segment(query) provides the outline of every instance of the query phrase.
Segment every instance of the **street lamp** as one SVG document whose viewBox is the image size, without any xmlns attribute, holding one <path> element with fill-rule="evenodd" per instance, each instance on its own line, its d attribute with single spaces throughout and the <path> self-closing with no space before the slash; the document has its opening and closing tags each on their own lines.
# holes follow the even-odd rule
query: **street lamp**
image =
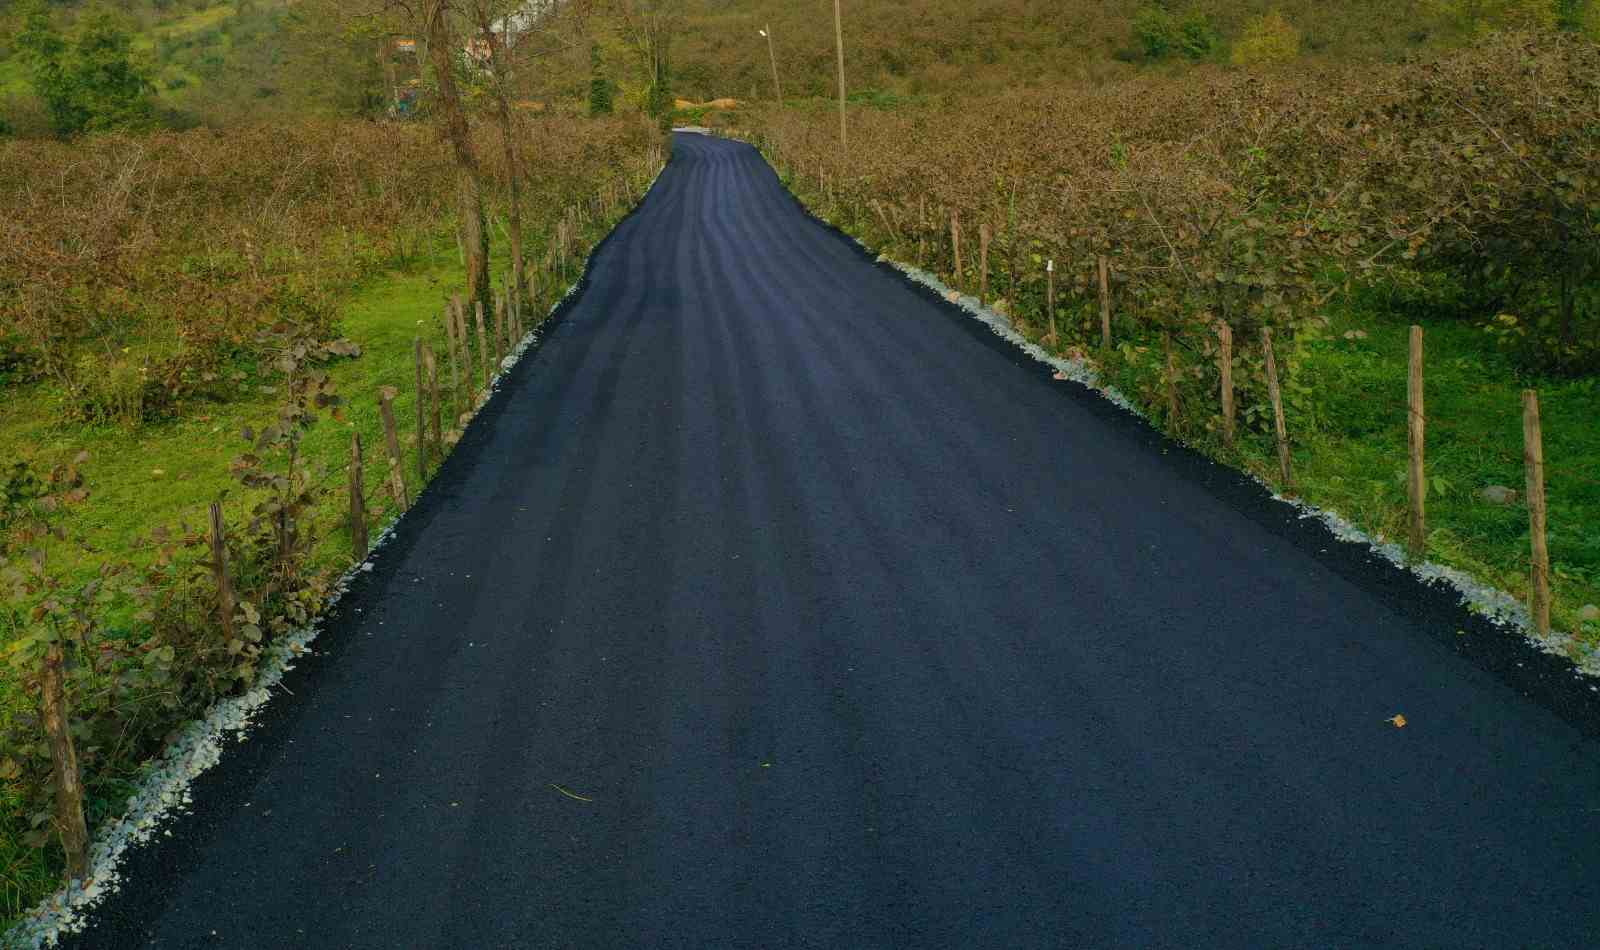
<svg viewBox="0 0 1600 950">
<path fill-rule="evenodd" d="M 759 30 L 760 35 L 768 40 L 769 52 L 777 101 L 781 108 L 783 101 L 780 80 L 775 57 L 774 42 L 769 26 Z"/>
</svg>

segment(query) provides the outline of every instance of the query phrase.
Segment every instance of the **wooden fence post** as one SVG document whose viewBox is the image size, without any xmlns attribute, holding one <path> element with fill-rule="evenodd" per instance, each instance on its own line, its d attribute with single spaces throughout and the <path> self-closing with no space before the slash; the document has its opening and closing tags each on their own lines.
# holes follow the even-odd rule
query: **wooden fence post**
<svg viewBox="0 0 1600 950">
<path fill-rule="evenodd" d="M 1269 396 L 1273 406 L 1276 436 L 1281 475 L 1286 489 L 1293 487 L 1292 470 L 1286 423 L 1277 368 L 1272 341 L 1272 332 L 1270 327 L 1262 327 L 1262 337 Z"/>
<path fill-rule="evenodd" d="M 1425 477 L 1425 425 L 1423 328 L 1415 325 L 1410 328 L 1408 390 L 1408 490 L 1410 506 L 1408 525 L 1410 555 L 1417 560 L 1424 558 L 1426 541 L 1425 523 L 1425 507 L 1427 488 Z"/>
<path fill-rule="evenodd" d="M 444 444 L 442 438 L 442 417 L 438 375 L 438 367 L 435 353 L 428 344 L 423 346 L 423 355 L 426 372 L 428 391 L 431 403 L 432 427 L 432 442 L 442 461 L 444 454 Z"/>
<path fill-rule="evenodd" d="M 505 296 L 501 295 L 496 301 L 494 322 L 495 354 L 495 365 L 497 370 L 503 363 L 507 348 L 507 306 Z"/>
<path fill-rule="evenodd" d="M 488 342 L 483 305 L 481 299 L 476 302 L 475 311 L 476 324 L 483 375 L 483 385 L 486 395 L 490 387 L 492 375 L 490 364 L 490 350 Z"/>
<path fill-rule="evenodd" d="M 1049 324 L 1049 342 L 1054 346 L 1059 340 L 1057 328 L 1055 309 L 1055 275 L 1054 262 L 1051 258 L 1047 263 L 1047 308 Z"/>
<path fill-rule="evenodd" d="M 1177 432 L 1179 420 L 1179 409 L 1176 385 L 1177 373 L 1171 333 L 1165 331 L 1163 338 L 1165 357 L 1165 386 L 1166 390 L 1169 426 L 1172 431 Z"/>
<path fill-rule="evenodd" d="M 1110 263 L 1107 256 L 1101 255 L 1098 259 L 1098 270 L 1101 312 L 1102 336 L 1102 346 L 1109 349 L 1112 344 L 1111 316 L 1110 275 Z"/>
<path fill-rule="evenodd" d="M 980 226 L 980 306 L 987 306 L 988 287 L 989 283 L 988 261 L 991 236 L 990 225 L 984 221 Z"/>
<path fill-rule="evenodd" d="M 461 306 L 460 297 L 455 297 L 446 311 L 447 340 L 452 384 L 452 395 L 457 417 L 465 410 L 462 400 L 462 375 L 461 371 L 462 361 L 458 354 L 461 343 L 458 323 Z"/>
<path fill-rule="evenodd" d="M 389 484 L 395 501 L 404 509 L 410 508 L 409 495 L 406 488 L 402 469 L 403 463 L 394 417 L 392 403 L 398 392 L 393 387 L 385 386 L 380 391 L 379 402 L 389 459 Z"/>
<path fill-rule="evenodd" d="M 225 642 L 230 642 L 235 639 L 234 620 L 234 597 L 227 569 L 225 526 L 220 502 L 212 502 L 209 507 L 210 527 L 211 531 L 210 540 L 212 570 L 218 593 L 218 602 Z"/>
<path fill-rule="evenodd" d="M 1233 348 L 1233 333 L 1230 325 L 1224 321 L 1219 321 L 1217 327 L 1219 339 L 1219 354 L 1218 361 L 1220 378 L 1223 436 L 1225 445 L 1229 448 L 1233 447 L 1235 435 L 1235 395 L 1232 374 Z"/>
<path fill-rule="evenodd" d="M 959 292 L 962 288 L 962 265 L 960 245 L 960 239 L 959 214 L 957 210 L 951 210 L 951 235 L 954 273 L 953 281 L 955 289 Z"/>
<path fill-rule="evenodd" d="M 415 396 L 415 426 L 417 450 L 418 478 L 417 486 L 420 492 L 427 479 L 429 447 L 426 425 L 426 405 L 424 383 L 423 345 L 420 338 L 414 338 Z"/>
<path fill-rule="evenodd" d="M 1535 626 L 1540 636 L 1550 633 L 1552 602 L 1549 553 L 1547 543 L 1547 514 L 1541 425 L 1537 390 L 1525 390 L 1523 394 L 1523 418 L 1525 442 L 1525 469 L 1531 543 L 1531 588 L 1530 607 Z"/>
<path fill-rule="evenodd" d="M 351 529 L 353 553 L 355 561 L 359 563 L 365 560 L 370 550 L 365 502 L 364 467 L 362 440 L 359 432 L 353 432 L 352 437 L 349 482 Z"/>
<path fill-rule="evenodd" d="M 69 879 L 84 880 L 87 876 L 88 835 L 84 811 L 84 793 L 73 739 L 71 735 L 64 683 L 64 651 L 61 641 L 48 645 L 41 678 L 43 725 L 48 738 L 57 793 L 57 816 Z"/>
</svg>

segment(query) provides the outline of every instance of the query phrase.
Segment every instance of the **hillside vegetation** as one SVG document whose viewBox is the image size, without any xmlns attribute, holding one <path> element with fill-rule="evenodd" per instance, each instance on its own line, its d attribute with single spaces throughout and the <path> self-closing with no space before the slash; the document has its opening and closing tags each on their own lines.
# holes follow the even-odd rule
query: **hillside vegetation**
<svg viewBox="0 0 1600 950">
<path fill-rule="evenodd" d="M 1487 29 L 1534 26 L 1600 29 L 1600 19 L 1590 0 L 1092 0 L 853 0 L 844 4 L 848 82 L 852 90 L 878 90 L 898 96 L 964 95 L 1030 88 L 1035 96 L 1067 80 L 1101 82 L 1127 78 L 1149 70 L 1167 71 L 1195 63 L 1276 56 L 1283 43 L 1266 36 L 1278 21 L 1289 26 L 1294 55 L 1314 62 L 1395 61 L 1420 52 L 1463 45 Z M 831 11 L 827 3 L 725 2 L 718 0 L 684 0 L 685 22 L 674 56 L 679 92 L 699 101 L 727 95 L 768 99 L 772 92 L 767 48 L 756 30 L 771 24 L 786 96 L 827 96 L 833 91 L 834 47 Z"/>
</svg>

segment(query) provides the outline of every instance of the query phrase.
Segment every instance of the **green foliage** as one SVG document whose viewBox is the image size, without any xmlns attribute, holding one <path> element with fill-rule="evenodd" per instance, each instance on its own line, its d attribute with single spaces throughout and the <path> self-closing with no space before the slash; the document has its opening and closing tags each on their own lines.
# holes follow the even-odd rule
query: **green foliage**
<svg viewBox="0 0 1600 950">
<path fill-rule="evenodd" d="M 1161 7 L 1152 6 L 1141 10 L 1134 19 L 1133 28 L 1135 36 L 1145 56 L 1152 59 L 1161 59 L 1172 53 L 1179 44 L 1179 28 L 1175 17 L 1167 10 Z"/>
<path fill-rule="evenodd" d="M 1194 9 L 1180 15 L 1165 4 L 1142 8 L 1134 18 L 1133 27 L 1135 38 L 1146 58 L 1159 59 L 1178 53 L 1192 60 L 1200 60 L 1211 57 L 1222 44 L 1221 34 L 1211 17 L 1202 10 Z"/>
<path fill-rule="evenodd" d="M 1215 54 L 1222 47 L 1222 35 L 1208 14 L 1195 10 L 1183 17 L 1179 24 L 1179 44 L 1184 55 L 1192 60 L 1203 60 Z"/>
<path fill-rule="evenodd" d="M 1299 57 L 1303 35 L 1279 12 L 1274 11 L 1252 20 L 1234 47 L 1232 58 L 1236 65 L 1249 66 L 1286 63 Z"/>
<path fill-rule="evenodd" d="M 39 0 L 31 0 L 22 11 L 24 26 L 17 43 L 29 68 L 31 84 L 48 111 L 53 130 L 60 136 L 115 129 L 145 129 L 154 124 L 153 86 L 150 67 L 134 58 L 130 35 L 107 10 L 96 10 L 83 17 L 70 39 L 62 37 L 53 27 L 47 7 Z"/>
<path fill-rule="evenodd" d="M 614 109 L 614 100 L 612 83 L 603 70 L 602 50 L 598 43 L 593 43 L 590 50 L 591 64 L 591 74 L 589 92 L 589 115 L 594 116 L 610 115 Z"/>
<path fill-rule="evenodd" d="M 1427 0 L 1427 8 L 1459 31 L 1469 33 L 1480 33 L 1493 30 L 1530 30 L 1549 29 L 1555 27 L 1565 14 L 1576 11 L 1578 4 L 1564 0 Z"/>
</svg>

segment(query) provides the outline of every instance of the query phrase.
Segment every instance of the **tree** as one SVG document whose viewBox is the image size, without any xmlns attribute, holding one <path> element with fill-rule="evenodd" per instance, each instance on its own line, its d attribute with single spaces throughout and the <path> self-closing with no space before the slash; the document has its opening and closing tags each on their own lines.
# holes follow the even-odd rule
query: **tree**
<svg viewBox="0 0 1600 950">
<path fill-rule="evenodd" d="M 495 31 L 497 15 L 502 29 L 509 30 L 513 27 L 508 18 L 512 11 L 501 7 L 493 0 L 467 0 L 469 15 L 481 41 L 486 44 L 489 52 L 490 85 L 505 161 L 509 199 L 509 238 L 512 263 L 512 292 L 520 294 L 524 285 L 524 271 L 520 193 L 521 171 L 509 91 L 510 67 L 502 33 Z"/>
<path fill-rule="evenodd" d="M 90 131 L 146 128 L 154 123 L 153 88 L 150 67 L 133 59 L 130 35 L 121 28 L 110 12 L 102 10 L 88 14 L 69 42 L 56 31 L 43 0 L 30 0 L 21 7 L 23 27 L 16 39 L 35 91 L 45 105 L 53 130 L 64 137 Z"/>
<path fill-rule="evenodd" d="M 679 0 L 616 0 L 623 38 L 637 58 L 646 75 L 646 110 L 653 116 L 664 116 L 671 111 L 670 49 L 674 35 L 681 23 L 682 13 Z"/>
<path fill-rule="evenodd" d="M 482 304 L 487 311 L 492 308 L 492 291 L 489 273 L 489 238 L 483 201 L 480 169 L 465 109 L 455 77 L 456 53 L 455 35 L 450 22 L 451 6 L 449 0 L 421 0 L 416 12 L 425 37 L 437 87 L 437 101 L 445 137 L 451 145 L 457 169 L 458 203 L 461 236 L 467 262 L 467 296 L 469 301 Z"/>
<path fill-rule="evenodd" d="M 1233 53 L 1233 62 L 1237 65 L 1259 65 L 1288 62 L 1298 57 L 1303 35 L 1280 13 L 1276 11 L 1251 20 L 1244 34 L 1235 46 Z"/>
<path fill-rule="evenodd" d="M 457 174 L 457 199 L 460 236 L 466 260 L 468 302 L 492 307 L 492 287 L 489 275 L 489 235 L 483 197 L 480 165 L 456 74 L 458 61 L 457 32 L 451 18 L 459 14 L 457 3 L 465 0 L 378 0 L 361 15 L 368 21 L 395 14 L 402 15 L 425 50 L 435 83 L 434 104 L 441 123 L 441 134 L 450 146 Z"/>
</svg>

